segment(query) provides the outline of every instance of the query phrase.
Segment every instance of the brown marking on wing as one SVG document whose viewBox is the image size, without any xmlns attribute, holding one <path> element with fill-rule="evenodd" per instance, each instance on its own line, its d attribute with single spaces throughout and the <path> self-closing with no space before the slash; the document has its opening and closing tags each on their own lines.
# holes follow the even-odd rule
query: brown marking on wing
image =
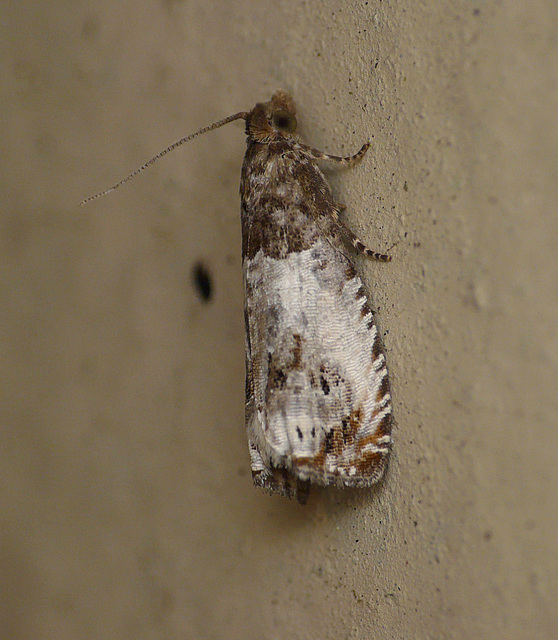
<svg viewBox="0 0 558 640">
<path fill-rule="evenodd" d="M 372 358 L 374 362 L 383 352 L 382 350 L 382 346 L 380 341 L 377 337 L 373 344 L 372 351 Z"/>
<path fill-rule="evenodd" d="M 310 467 L 314 469 L 323 469 L 327 456 L 333 456 L 340 458 L 345 448 L 352 445 L 356 440 L 358 432 L 362 426 L 362 422 L 364 418 L 364 412 L 361 406 L 352 410 L 349 418 L 342 419 L 342 424 L 333 428 L 326 434 L 319 451 L 315 456 L 298 457 L 293 459 L 293 466 L 300 467 Z"/>
<path fill-rule="evenodd" d="M 362 298 L 366 298 L 366 293 L 364 287 L 361 285 L 357 291 L 355 296 L 357 300 L 360 300 Z"/>
<path fill-rule="evenodd" d="M 348 419 L 344 417 L 341 421 L 341 426 L 344 444 L 348 446 L 352 445 L 354 441 L 354 437 L 355 433 L 352 427 L 350 417 Z"/>
<path fill-rule="evenodd" d="M 293 338 L 295 342 L 295 344 L 291 351 L 293 355 L 293 361 L 291 365 L 292 369 L 300 370 L 302 367 L 302 354 L 303 352 L 302 347 L 303 341 L 301 335 L 297 334 L 293 334 Z"/>
<path fill-rule="evenodd" d="M 378 438 L 380 438 L 391 433 L 392 421 L 393 419 L 391 411 L 387 412 L 378 424 L 376 428 L 376 433 Z"/>
<path fill-rule="evenodd" d="M 381 403 L 385 395 L 389 392 L 390 388 L 389 381 L 387 373 L 383 378 L 376 395 L 376 402 Z"/>
<path fill-rule="evenodd" d="M 363 448 L 367 447 L 369 445 L 387 447 L 390 445 L 386 444 L 379 444 L 379 440 L 384 437 L 387 433 L 375 433 L 362 439 L 358 441 L 357 448 L 360 454 Z"/>
<path fill-rule="evenodd" d="M 374 472 L 385 464 L 386 453 L 368 451 L 363 453 L 354 461 L 354 465 L 356 468 L 358 473 L 364 476 L 369 477 L 375 475 Z"/>
<path fill-rule="evenodd" d="M 273 358 L 272 354 L 268 354 L 268 385 L 267 383 L 268 392 L 273 389 L 284 389 L 287 381 L 287 376 L 282 366 L 278 363 L 276 358 Z"/>
<path fill-rule="evenodd" d="M 370 314 L 370 309 L 368 305 L 366 303 L 362 305 L 360 314 L 362 319 Z"/>
</svg>

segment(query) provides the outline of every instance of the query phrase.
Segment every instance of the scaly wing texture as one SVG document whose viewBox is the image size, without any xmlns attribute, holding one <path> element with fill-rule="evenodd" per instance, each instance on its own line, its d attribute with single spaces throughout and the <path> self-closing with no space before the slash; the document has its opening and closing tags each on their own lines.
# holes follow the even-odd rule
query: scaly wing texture
<svg viewBox="0 0 558 640">
<path fill-rule="evenodd" d="M 391 399 L 384 355 L 377 329 L 361 281 L 347 257 L 325 239 L 317 238 L 310 248 L 278 259 L 261 252 L 245 260 L 247 331 L 247 426 L 255 483 L 269 490 L 303 498 L 308 480 L 323 485 L 367 486 L 379 480 L 384 472 L 391 441 Z"/>
</svg>

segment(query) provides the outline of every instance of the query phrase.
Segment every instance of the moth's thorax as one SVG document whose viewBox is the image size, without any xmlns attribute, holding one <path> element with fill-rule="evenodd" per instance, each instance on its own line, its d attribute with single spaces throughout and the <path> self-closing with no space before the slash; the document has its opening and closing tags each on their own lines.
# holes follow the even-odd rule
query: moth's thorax
<svg viewBox="0 0 558 640">
<path fill-rule="evenodd" d="M 256 142 L 249 143 L 243 164 L 241 186 L 243 250 L 246 256 L 253 257 L 261 250 L 268 256 L 283 258 L 292 252 L 299 252 L 310 248 L 324 232 L 334 237 L 331 227 L 336 223 L 333 214 L 335 204 L 329 186 L 316 163 L 297 140 L 283 140 L 265 144 Z"/>
<path fill-rule="evenodd" d="M 271 196 L 285 200 L 291 204 L 301 202 L 304 198 L 298 179 L 298 168 L 301 163 L 307 164 L 314 162 L 305 156 L 297 140 L 281 140 L 267 143 L 250 141 L 245 156 L 242 171 L 241 195 L 243 204 L 255 207 L 262 198 L 267 199 Z"/>
<path fill-rule="evenodd" d="M 320 235 L 316 220 L 314 198 L 298 175 L 301 165 L 311 161 L 304 158 L 296 143 L 288 141 L 265 144 L 253 142 L 248 146 L 242 169 L 241 194 L 242 206 L 242 239 L 244 255 L 250 258 L 262 250 L 266 255 L 282 258 L 293 252 L 301 251 L 310 247 Z M 316 165 L 315 171 L 320 172 Z"/>
</svg>

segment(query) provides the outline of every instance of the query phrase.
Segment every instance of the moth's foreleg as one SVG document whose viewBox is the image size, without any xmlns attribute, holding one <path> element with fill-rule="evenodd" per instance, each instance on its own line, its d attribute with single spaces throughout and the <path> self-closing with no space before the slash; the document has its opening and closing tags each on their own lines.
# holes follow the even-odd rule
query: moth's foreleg
<svg viewBox="0 0 558 640">
<path fill-rule="evenodd" d="M 349 229 L 343 221 L 339 219 L 339 215 L 345 211 L 346 206 L 338 203 L 332 213 L 337 223 L 339 232 L 346 243 L 352 246 L 358 251 L 374 259 L 385 262 L 392 261 L 392 256 L 374 251 L 369 248 Z M 313 148 L 307 147 L 307 151 L 317 160 L 322 160 L 334 162 L 346 166 L 351 166 L 358 162 L 366 153 L 370 145 L 367 141 L 358 152 L 351 156 L 343 157 L 330 155 Z"/>
<path fill-rule="evenodd" d="M 311 154 L 313 158 L 319 161 L 331 161 L 346 166 L 351 166 L 360 161 L 367 151 L 370 145 L 367 141 L 358 152 L 353 155 L 344 157 L 336 156 L 328 154 L 314 148 L 306 147 L 306 150 Z"/>
</svg>

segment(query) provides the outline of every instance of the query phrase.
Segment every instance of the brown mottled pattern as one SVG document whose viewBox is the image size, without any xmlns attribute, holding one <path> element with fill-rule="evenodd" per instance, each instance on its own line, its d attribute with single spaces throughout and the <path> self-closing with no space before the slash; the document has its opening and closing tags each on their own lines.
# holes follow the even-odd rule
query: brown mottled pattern
<svg viewBox="0 0 558 640">
<path fill-rule="evenodd" d="M 383 474 L 384 466 L 387 461 L 387 457 L 385 453 L 366 451 L 361 453 L 361 455 L 355 462 L 355 466 L 358 474 L 362 476 L 370 478 L 370 477 L 375 478 L 382 474 Z"/>
<path fill-rule="evenodd" d="M 280 259 L 292 252 L 298 252 L 311 248 L 317 239 L 327 232 L 332 235 L 337 222 L 326 214 L 335 208 L 335 203 L 324 177 L 314 160 L 308 157 L 296 141 L 280 141 L 267 144 L 253 143 L 249 144 L 243 165 L 241 187 L 243 255 L 251 259 L 261 250 L 268 256 Z"/>
<path fill-rule="evenodd" d="M 351 483 L 356 486 L 368 484 L 369 479 L 381 475 L 380 470 L 387 459 L 387 452 L 373 451 L 364 451 L 365 447 L 372 445 L 378 446 L 378 441 L 390 432 L 392 418 L 391 414 L 386 414 L 381 421 L 376 433 L 368 437 L 357 440 L 357 434 L 362 425 L 363 413 L 361 408 L 352 410 L 348 426 L 346 421 L 339 427 L 333 428 L 328 434 L 318 454 L 314 457 L 296 458 L 294 462 L 299 469 L 305 468 L 311 474 L 313 469 L 324 469 L 328 455 L 340 456 L 345 447 L 356 444 L 356 454 L 353 460 L 347 462 L 344 466 L 347 471 L 352 465 L 356 468 L 361 479 Z"/>
</svg>

